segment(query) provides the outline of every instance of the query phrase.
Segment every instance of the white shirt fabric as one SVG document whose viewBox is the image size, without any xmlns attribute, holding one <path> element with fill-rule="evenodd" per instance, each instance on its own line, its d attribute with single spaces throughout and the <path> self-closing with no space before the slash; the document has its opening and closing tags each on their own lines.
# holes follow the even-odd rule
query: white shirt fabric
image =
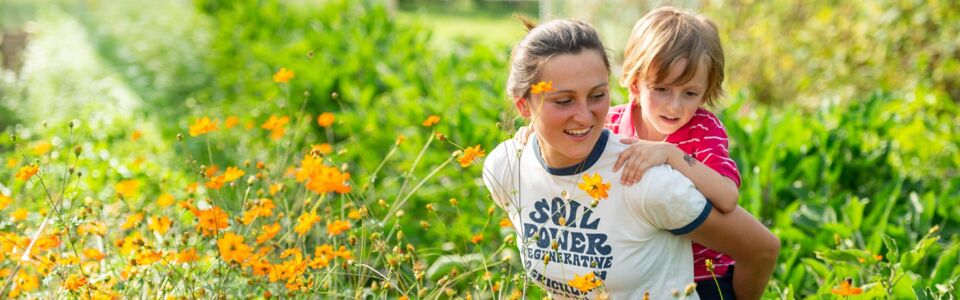
<svg viewBox="0 0 960 300">
<path fill-rule="evenodd" d="M 713 208 L 689 179 L 667 165 L 656 166 L 648 169 L 639 183 L 629 187 L 619 184 L 620 172 L 611 172 L 617 157 L 628 146 L 619 142 L 619 137 L 606 130 L 586 161 L 570 168 L 555 169 L 547 167 L 540 155 L 536 134 L 531 134 L 525 146 L 518 137 L 499 144 L 484 162 L 483 179 L 494 200 L 506 211 L 517 232 L 517 243 L 527 276 L 556 298 L 595 298 L 599 289 L 584 294 L 567 283 L 592 271 L 613 299 L 640 299 L 648 291 L 652 299 L 670 299 L 674 290 L 682 292 L 687 285 L 694 282 L 691 241 L 679 235 L 698 228 Z M 577 186 L 584 174 L 591 175 L 599 173 L 605 183 L 610 183 L 609 198 L 601 200 L 595 208 L 590 208 L 592 198 Z M 550 256 L 549 262 L 544 262 L 546 253 Z M 699 299 L 695 292 L 689 299 Z"/>
</svg>

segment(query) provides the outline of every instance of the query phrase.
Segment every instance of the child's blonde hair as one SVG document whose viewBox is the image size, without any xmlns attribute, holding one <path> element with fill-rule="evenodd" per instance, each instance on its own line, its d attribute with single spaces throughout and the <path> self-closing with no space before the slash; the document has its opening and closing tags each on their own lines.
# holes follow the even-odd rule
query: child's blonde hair
<svg viewBox="0 0 960 300">
<path fill-rule="evenodd" d="M 635 24 L 625 50 L 622 76 L 620 82 L 622 86 L 629 88 L 640 81 L 652 81 L 659 84 L 673 85 L 685 83 L 692 79 L 702 62 L 707 68 L 708 85 L 704 94 L 704 103 L 710 106 L 714 106 L 723 92 L 721 84 L 724 78 L 724 57 L 716 25 L 704 16 L 671 7 L 662 7 L 649 12 Z M 673 82 L 661 82 L 668 77 L 670 67 L 682 59 L 686 59 L 687 63 L 681 75 Z"/>
</svg>

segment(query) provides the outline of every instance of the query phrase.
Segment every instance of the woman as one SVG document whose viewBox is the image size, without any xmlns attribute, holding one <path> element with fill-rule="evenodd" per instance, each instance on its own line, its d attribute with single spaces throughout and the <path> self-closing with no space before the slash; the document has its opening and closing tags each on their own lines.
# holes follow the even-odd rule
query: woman
<svg viewBox="0 0 960 300">
<path fill-rule="evenodd" d="M 693 282 L 693 264 L 690 239 L 727 253 L 741 264 L 774 268 L 779 242 L 761 224 L 740 208 L 728 214 L 719 214 L 685 176 L 665 165 L 649 168 L 638 184 L 626 187 L 611 178 L 621 178 L 612 170 L 619 154 L 628 147 L 603 127 L 609 105 L 609 62 L 596 32 L 586 23 L 559 19 L 536 27 L 528 23 L 529 33 L 514 49 L 507 89 L 519 113 L 529 121 L 530 129 L 496 147 L 484 163 L 484 181 L 497 203 L 507 212 L 519 235 L 518 242 L 524 267 L 529 278 L 557 298 L 592 298 L 603 293 L 617 299 L 640 299 L 646 292 L 655 299 L 664 299 Z"/>
</svg>

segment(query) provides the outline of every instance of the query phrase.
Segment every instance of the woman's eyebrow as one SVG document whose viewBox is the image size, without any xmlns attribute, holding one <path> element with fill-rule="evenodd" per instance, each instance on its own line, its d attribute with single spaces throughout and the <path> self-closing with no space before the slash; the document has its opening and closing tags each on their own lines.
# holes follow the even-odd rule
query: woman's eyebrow
<svg viewBox="0 0 960 300">
<path fill-rule="evenodd" d="M 562 90 L 555 90 L 548 93 L 547 92 L 548 95 L 553 94 L 573 93 L 577 92 L 576 91 L 569 89 L 566 89 Z M 590 88 L 591 91 L 596 89 L 598 88 L 605 87 L 609 85 L 609 82 L 602 82 Z"/>
</svg>

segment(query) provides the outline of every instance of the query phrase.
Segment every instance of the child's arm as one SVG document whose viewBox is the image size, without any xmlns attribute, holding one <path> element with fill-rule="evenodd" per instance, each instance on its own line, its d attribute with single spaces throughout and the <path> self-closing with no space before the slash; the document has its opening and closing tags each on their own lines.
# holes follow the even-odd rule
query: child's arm
<svg viewBox="0 0 960 300">
<path fill-rule="evenodd" d="M 697 189 L 722 213 L 732 212 L 737 205 L 739 193 L 736 183 L 731 179 L 722 175 L 708 166 L 699 162 L 693 157 L 685 153 L 674 145 L 666 142 L 653 142 L 640 140 L 633 138 L 625 138 L 620 141 L 626 144 L 632 144 L 619 157 L 614 166 L 614 172 L 623 167 L 623 172 L 621 176 L 621 183 L 628 186 L 639 182 L 645 170 L 652 166 L 667 163 L 692 181 Z"/>
</svg>

